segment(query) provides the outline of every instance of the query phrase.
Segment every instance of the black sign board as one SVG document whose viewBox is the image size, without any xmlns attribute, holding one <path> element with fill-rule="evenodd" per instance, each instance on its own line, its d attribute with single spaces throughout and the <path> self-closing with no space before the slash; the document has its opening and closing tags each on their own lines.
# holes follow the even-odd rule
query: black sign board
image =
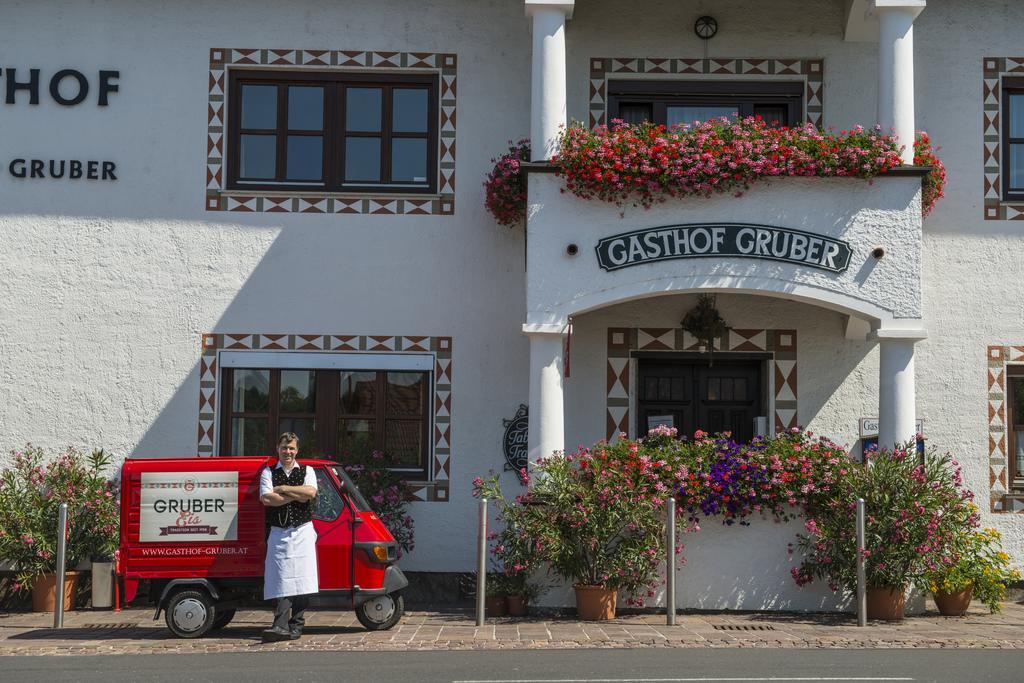
<svg viewBox="0 0 1024 683">
<path fill-rule="evenodd" d="M 513 470 L 523 480 L 523 475 L 528 465 L 528 407 L 524 404 L 520 404 L 516 414 L 511 420 L 503 420 L 504 429 L 503 442 L 503 450 L 506 462 L 505 470 Z"/>
<path fill-rule="evenodd" d="M 840 273 L 848 268 L 852 250 L 847 242 L 798 230 L 763 225 L 735 223 L 703 223 L 654 227 L 611 236 L 601 239 L 595 247 L 600 268 L 610 271 L 645 263 L 671 259 L 719 257 L 738 257 L 773 260 Z"/>
</svg>

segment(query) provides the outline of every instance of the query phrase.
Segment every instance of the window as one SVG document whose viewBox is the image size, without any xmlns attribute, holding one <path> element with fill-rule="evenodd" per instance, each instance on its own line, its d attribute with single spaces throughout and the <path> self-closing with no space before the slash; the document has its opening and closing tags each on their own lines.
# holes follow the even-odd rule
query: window
<svg viewBox="0 0 1024 683">
<path fill-rule="evenodd" d="M 1018 365 L 1009 365 L 1007 369 L 1006 407 L 1007 411 L 1007 424 L 1009 435 L 1008 441 L 1009 453 L 1009 480 L 1011 484 L 1010 488 L 1020 490 L 1024 489 L 1024 366 Z"/>
<path fill-rule="evenodd" d="M 339 517 L 344 509 L 344 501 L 326 471 L 321 468 L 315 470 L 317 478 L 317 495 L 314 501 L 313 518 L 324 521 L 334 521 Z"/>
<path fill-rule="evenodd" d="M 704 121 L 713 118 L 739 116 L 760 116 L 771 125 L 792 126 L 803 122 L 803 82 L 793 81 L 756 82 L 750 81 L 668 81 L 656 80 L 630 81 L 608 80 L 608 120 L 620 119 L 633 124 L 648 121 L 669 126 Z"/>
<path fill-rule="evenodd" d="M 1002 106 L 1002 135 L 1004 143 L 1002 147 L 1002 184 L 1003 200 L 1024 200 L 1024 78 L 1005 77 L 1003 81 Z"/>
<path fill-rule="evenodd" d="M 223 400 L 221 410 L 220 451 L 221 455 L 270 455 L 275 452 L 277 436 L 282 432 L 293 431 L 300 437 L 300 457 L 322 457 L 344 463 L 349 455 L 383 451 L 392 456 L 398 465 L 396 469 L 412 478 L 426 476 L 429 448 L 431 374 L 423 369 L 368 369 L 235 367 L 228 363 L 222 363 Z"/>
<path fill-rule="evenodd" d="M 236 70 L 231 72 L 229 89 L 228 182 L 229 189 L 428 193 L 437 191 L 438 108 L 437 77 L 429 74 L 370 74 L 288 73 Z"/>
</svg>

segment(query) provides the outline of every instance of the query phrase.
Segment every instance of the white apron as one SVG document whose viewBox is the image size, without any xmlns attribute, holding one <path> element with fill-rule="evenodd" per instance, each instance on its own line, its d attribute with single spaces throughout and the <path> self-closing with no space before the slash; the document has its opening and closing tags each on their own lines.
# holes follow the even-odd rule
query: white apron
<svg viewBox="0 0 1024 683">
<path fill-rule="evenodd" d="M 311 521 L 298 527 L 286 528 L 272 526 L 268 540 L 264 579 L 264 600 L 283 597 L 312 594 L 319 592 L 316 547 L 317 534 Z"/>
</svg>

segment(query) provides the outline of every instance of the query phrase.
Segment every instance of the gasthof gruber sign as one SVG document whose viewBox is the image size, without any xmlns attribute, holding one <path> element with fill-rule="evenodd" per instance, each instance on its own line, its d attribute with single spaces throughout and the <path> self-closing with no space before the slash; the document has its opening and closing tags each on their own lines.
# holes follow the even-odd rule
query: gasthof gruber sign
<svg viewBox="0 0 1024 683">
<path fill-rule="evenodd" d="M 154 542 L 165 543 L 203 541 L 237 541 L 238 495 L 238 472 L 150 473 L 142 473 L 140 505 L 140 542 Z"/>
<path fill-rule="evenodd" d="M 752 224 L 728 223 L 670 225 L 638 230 L 599 239 L 596 249 L 598 261 L 601 268 L 608 271 L 660 260 L 715 257 L 740 257 L 773 260 L 840 273 L 848 268 L 851 256 L 850 245 L 843 241 L 794 229 Z"/>
</svg>

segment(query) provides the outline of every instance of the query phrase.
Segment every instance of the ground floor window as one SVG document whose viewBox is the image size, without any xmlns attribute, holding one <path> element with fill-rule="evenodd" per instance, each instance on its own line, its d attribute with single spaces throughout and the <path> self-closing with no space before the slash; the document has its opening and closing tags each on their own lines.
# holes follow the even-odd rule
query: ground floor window
<svg viewBox="0 0 1024 683">
<path fill-rule="evenodd" d="M 1024 490 L 1024 365 L 1009 365 L 1007 369 L 1007 387 L 1006 398 L 1007 422 L 1009 434 L 1009 474 L 1013 489 Z"/>
<path fill-rule="evenodd" d="M 300 437 L 300 457 L 323 457 L 341 462 L 377 450 L 388 453 L 402 473 L 412 478 L 426 477 L 429 454 L 431 373 L 417 357 L 371 358 L 377 367 L 368 366 L 357 357 L 350 358 L 352 367 L 345 367 L 346 356 L 318 360 L 333 367 L 273 367 L 266 363 L 275 354 L 261 354 L 253 358 L 240 357 L 237 361 L 221 364 L 220 454 L 232 456 L 273 454 L 278 434 L 290 430 Z M 280 354 L 282 362 L 313 364 L 315 354 Z"/>
</svg>

